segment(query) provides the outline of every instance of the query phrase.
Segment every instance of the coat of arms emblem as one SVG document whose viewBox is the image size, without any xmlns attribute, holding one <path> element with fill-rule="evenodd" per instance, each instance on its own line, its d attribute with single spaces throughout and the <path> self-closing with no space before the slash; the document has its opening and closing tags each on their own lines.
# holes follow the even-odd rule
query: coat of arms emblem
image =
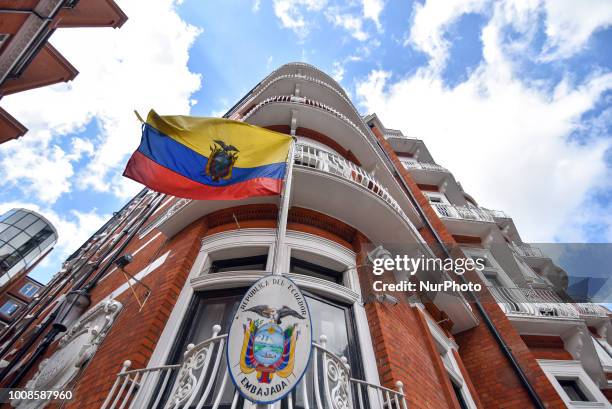
<svg viewBox="0 0 612 409">
<path fill-rule="evenodd" d="M 287 277 L 270 275 L 257 281 L 246 293 L 239 305 L 229 330 L 226 352 L 231 379 L 238 390 L 246 399 L 258 403 L 271 403 L 281 399 L 294 389 L 307 369 L 312 343 L 312 326 L 306 300 L 296 284 Z"/>
<path fill-rule="evenodd" d="M 293 371 L 293 367 L 296 341 L 299 333 L 298 324 L 287 325 L 284 329 L 280 325 L 283 317 L 292 316 L 301 320 L 306 319 L 291 308 L 284 306 L 278 310 L 265 305 L 258 305 L 245 311 L 254 312 L 263 317 L 271 319 L 268 323 L 261 319 L 251 320 L 245 326 L 245 330 L 240 361 L 241 371 L 246 374 L 257 371 L 257 379 L 260 383 L 269 384 L 275 374 L 286 379 Z"/>
<path fill-rule="evenodd" d="M 231 178 L 233 167 L 238 158 L 238 154 L 239 150 L 233 145 L 228 145 L 224 142 L 220 140 L 214 140 L 215 145 L 210 147 L 211 153 L 205 168 L 205 173 L 215 182 L 223 179 L 227 179 Z"/>
</svg>

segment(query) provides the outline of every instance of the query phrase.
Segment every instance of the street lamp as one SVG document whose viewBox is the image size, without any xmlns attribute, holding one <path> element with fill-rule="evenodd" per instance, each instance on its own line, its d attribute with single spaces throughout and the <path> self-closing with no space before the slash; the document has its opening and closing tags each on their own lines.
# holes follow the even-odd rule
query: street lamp
<svg viewBox="0 0 612 409">
<path fill-rule="evenodd" d="M 53 323 L 53 327 L 59 332 L 65 332 L 85 311 L 91 303 L 90 296 L 86 291 L 81 289 L 82 290 L 74 290 L 67 293 L 62 304 L 59 308 L 58 313 Z"/>
</svg>

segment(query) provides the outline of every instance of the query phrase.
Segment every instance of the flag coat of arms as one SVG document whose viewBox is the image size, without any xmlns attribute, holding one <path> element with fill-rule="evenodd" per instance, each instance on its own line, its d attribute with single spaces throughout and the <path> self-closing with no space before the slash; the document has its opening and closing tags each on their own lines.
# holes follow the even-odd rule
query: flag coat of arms
<svg viewBox="0 0 612 409">
<path fill-rule="evenodd" d="M 156 191 L 184 198 L 204 200 L 229 200 L 257 196 L 275 195 L 280 193 L 287 166 L 287 157 L 292 139 L 290 136 L 241 122 L 226 119 L 182 116 L 161 116 L 151 109 L 142 129 L 141 143 L 128 162 L 124 175 Z"/>
</svg>

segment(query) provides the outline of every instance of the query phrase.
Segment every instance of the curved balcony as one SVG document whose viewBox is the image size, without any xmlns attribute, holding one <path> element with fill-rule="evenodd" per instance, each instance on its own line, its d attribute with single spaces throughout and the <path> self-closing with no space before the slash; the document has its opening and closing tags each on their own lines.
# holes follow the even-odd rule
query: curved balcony
<svg viewBox="0 0 612 409">
<path fill-rule="evenodd" d="M 513 242 L 511 245 L 516 252 L 523 257 L 528 258 L 549 258 L 543 254 L 542 250 L 536 247 L 529 244 L 518 244 Z"/>
<path fill-rule="evenodd" d="M 346 92 L 333 78 L 323 71 L 320 70 L 314 66 L 303 62 L 291 62 L 293 63 L 288 63 L 281 66 L 268 75 L 254 90 L 255 93 L 267 85 L 271 81 L 280 76 L 288 74 L 308 75 L 302 71 L 311 72 L 309 76 L 327 83 L 331 85 L 346 98 L 348 98 Z"/>
<path fill-rule="evenodd" d="M 373 175 L 351 162 L 338 155 L 319 149 L 309 145 L 300 144 L 296 144 L 296 148 L 294 158 L 296 165 L 317 170 L 335 175 L 360 186 L 381 199 L 389 205 L 405 222 L 410 224 L 410 221 L 395 199 L 389 193 L 385 187 L 375 179 Z"/>
<path fill-rule="evenodd" d="M 413 160 L 400 159 L 402 164 L 411 174 L 416 183 L 421 184 L 429 184 L 438 186 L 445 182 L 449 177 L 449 171 L 445 168 L 435 163 L 421 162 Z"/>
<path fill-rule="evenodd" d="M 240 397 L 239 393 L 228 379 L 228 371 L 225 365 L 225 353 L 227 334 L 219 335 L 221 329 L 220 325 L 214 325 L 212 337 L 196 345 L 190 343 L 180 364 L 149 368 L 130 370 L 131 362 L 125 361 L 101 409 L 132 408 L 136 409 L 148 407 L 161 408 L 171 408 L 212 407 L 249 408 L 250 404 Z M 322 335 L 319 343 L 312 342 L 312 355 L 305 375 L 298 384 L 295 390 L 282 400 L 283 407 L 293 408 L 296 404 L 307 409 L 311 407 L 335 409 L 407 409 L 402 382 L 397 382 L 395 390 L 363 381 L 351 377 L 347 358 L 338 356 L 326 348 L 326 337 Z"/>
<path fill-rule="evenodd" d="M 355 228 L 375 242 L 382 243 L 406 244 L 419 242 L 417 233 L 409 218 L 396 200 L 390 193 L 386 185 L 369 172 L 338 155 L 306 144 L 296 144 L 294 159 L 295 163 L 291 196 L 291 205 L 311 209 L 338 219 Z M 179 199 L 165 211 L 144 227 L 141 236 L 148 234 L 153 229 L 158 228 L 168 237 L 172 237 L 190 223 L 205 215 L 228 206 L 235 206 L 237 202 L 223 201 L 194 201 L 186 199 Z M 279 200 L 275 196 L 245 199 L 239 203 L 275 203 Z M 393 232 L 392 238 L 388 232 Z"/>
<path fill-rule="evenodd" d="M 420 162 L 412 161 L 402 161 L 402 163 L 406 168 L 410 170 L 414 169 L 419 170 L 439 172 L 450 173 L 447 169 L 437 164 L 433 163 Z"/>
<path fill-rule="evenodd" d="M 281 95 L 292 94 L 295 90 L 296 82 L 306 82 L 316 85 L 308 90 L 301 89 L 299 93 L 307 94 L 310 99 L 321 101 L 325 101 L 325 105 L 330 106 L 335 106 L 345 114 L 351 117 L 355 124 L 359 126 L 363 132 L 367 132 L 367 126 L 361 116 L 352 103 L 338 88 L 320 79 L 302 74 L 283 74 L 274 77 L 261 84 L 254 92 L 249 99 L 250 102 L 259 100 L 263 97 L 272 97 L 275 95 Z M 340 101 L 340 105 L 336 104 Z"/>
<path fill-rule="evenodd" d="M 290 124 L 295 115 L 297 126 L 311 129 L 326 135 L 348 150 L 352 151 L 364 168 L 369 169 L 379 167 L 383 159 L 370 139 L 359 126 L 344 114 L 329 105 L 313 99 L 291 95 L 278 95 L 264 99 L 248 111 L 241 120 L 262 127 L 281 124 Z M 394 183 L 390 171 L 385 182 L 390 186 Z"/>
<path fill-rule="evenodd" d="M 604 307 L 593 303 L 570 303 L 562 299 L 553 291 L 549 289 L 530 288 L 488 287 L 495 298 L 507 315 L 538 318 L 567 319 L 578 319 L 607 318 L 611 312 Z"/>
<path fill-rule="evenodd" d="M 468 206 L 461 206 L 442 203 L 431 203 L 431 204 L 438 215 L 443 218 L 482 222 L 494 222 L 494 219 L 490 213 L 480 208 Z"/>
<path fill-rule="evenodd" d="M 365 138 L 366 137 L 363 131 L 352 121 L 348 117 L 329 105 L 320 102 L 309 98 L 291 95 L 278 95 L 267 98 L 255 106 L 245 114 L 242 120 L 246 122 L 253 116 L 263 107 L 269 104 L 278 103 L 287 103 L 300 104 L 313 107 L 324 111 L 345 122 L 352 127 L 355 131 Z"/>
</svg>

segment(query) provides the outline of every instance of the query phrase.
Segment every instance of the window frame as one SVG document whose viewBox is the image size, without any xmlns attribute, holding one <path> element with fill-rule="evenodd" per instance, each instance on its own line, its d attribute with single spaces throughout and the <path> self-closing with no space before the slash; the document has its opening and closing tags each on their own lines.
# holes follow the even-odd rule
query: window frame
<svg viewBox="0 0 612 409">
<path fill-rule="evenodd" d="M 24 304 L 21 302 L 12 297 L 6 297 L 3 302 L 0 306 L 0 315 L 4 317 L 9 319 L 13 319 L 14 315 L 22 308 L 24 307 Z M 11 302 L 16 305 L 17 308 L 11 313 L 9 314 L 4 313 L 2 310 L 7 303 Z"/>
<path fill-rule="evenodd" d="M 32 298 L 38 293 L 41 288 L 41 287 L 33 283 L 29 282 L 25 282 L 21 287 L 18 292 L 22 295 L 27 298 Z M 30 286 L 35 289 L 34 293 L 30 295 L 25 292 L 23 292 L 23 289 L 28 286 Z"/>
<path fill-rule="evenodd" d="M 568 408 L 601 407 L 606 407 L 610 404 L 608 400 L 586 372 L 583 367 L 581 361 L 573 360 L 552 360 L 538 359 L 537 361 L 540 366 L 557 392 Z M 558 379 L 574 379 L 589 401 L 572 401 L 558 381 Z"/>
<path fill-rule="evenodd" d="M 425 316 L 429 331 L 432 336 L 439 355 L 452 386 L 460 390 L 462 398 L 468 409 L 476 409 L 478 408 L 457 361 L 453 351 L 459 350 L 457 344 L 446 336 L 444 332 L 425 310 L 424 306 L 419 304 L 417 306 Z"/>
<path fill-rule="evenodd" d="M 271 271 L 271 263 L 276 243 L 276 230 L 267 228 L 250 228 L 221 232 L 202 238 L 200 250 L 192 266 L 187 279 L 172 310 L 147 366 L 149 368 L 164 365 L 169 357 L 185 315 L 195 292 L 207 290 L 235 288 L 241 286 L 249 286 L 262 276 Z M 295 250 L 307 252 L 314 256 L 328 259 L 335 264 L 345 265 L 343 285 L 336 284 L 311 277 L 288 274 L 305 292 L 311 292 L 328 298 L 333 302 L 343 302 L 352 305 L 356 329 L 355 337 L 358 341 L 359 353 L 363 367 L 363 380 L 375 384 L 380 384 L 375 355 L 357 273 L 356 253 L 338 243 L 320 236 L 307 233 L 291 230 L 287 232 L 285 247 L 278 250 L 283 253 L 282 262 L 283 271 L 288 271 L 290 253 Z M 207 274 L 212 255 L 217 252 L 229 249 L 239 249 L 246 247 L 269 247 L 269 257 L 266 272 L 248 271 L 219 274 Z M 142 395 L 145 402 L 153 395 L 154 385 L 143 385 Z"/>
</svg>

